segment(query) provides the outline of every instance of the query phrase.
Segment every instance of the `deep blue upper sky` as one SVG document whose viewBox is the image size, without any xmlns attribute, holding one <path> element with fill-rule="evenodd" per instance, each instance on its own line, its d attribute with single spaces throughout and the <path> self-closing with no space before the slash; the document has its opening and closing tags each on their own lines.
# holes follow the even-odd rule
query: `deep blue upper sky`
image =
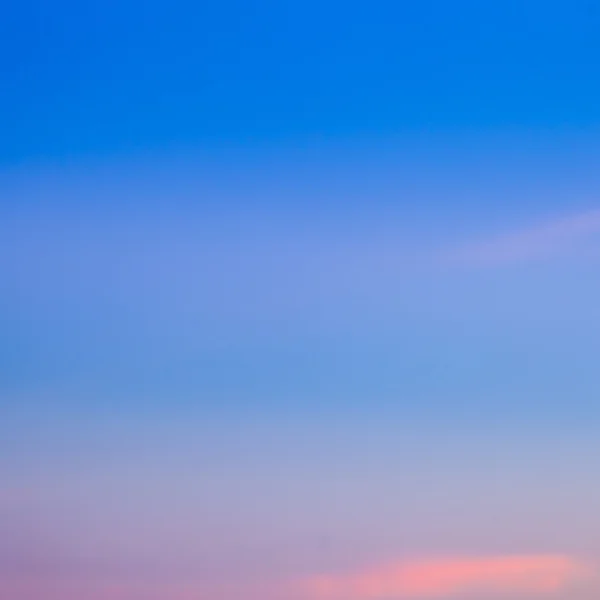
<svg viewBox="0 0 600 600">
<path fill-rule="evenodd" d="M 86 155 L 90 156 L 176 147 L 278 143 L 310 139 L 400 135 L 405 132 L 442 130 L 582 128 L 598 123 L 600 116 L 600 11 L 594 1 L 471 1 L 367 2 L 262 0 L 207 2 L 135 0 L 92 2 L 26 0 L 5 5 L 0 20 L 0 159 L 3 164 Z"/>
</svg>

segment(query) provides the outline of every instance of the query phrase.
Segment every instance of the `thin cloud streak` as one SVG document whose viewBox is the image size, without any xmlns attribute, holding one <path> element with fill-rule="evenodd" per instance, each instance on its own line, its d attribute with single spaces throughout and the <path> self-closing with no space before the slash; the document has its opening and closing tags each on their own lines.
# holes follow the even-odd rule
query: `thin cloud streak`
<svg viewBox="0 0 600 600">
<path fill-rule="evenodd" d="M 454 597 L 459 594 L 477 593 L 482 594 L 497 594 L 544 595 L 566 590 L 587 575 L 589 569 L 581 562 L 568 556 L 541 555 L 537 556 L 501 556 L 481 558 L 455 558 L 415 561 L 404 561 L 378 566 L 347 574 L 318 576 L 304 583 L 308 598 L 322 600 L 375 600 L 393 598 L 421 599 Z"/>
<path fill-rule="evenodd" d="M 595 234 L 600 233 L 600 209 L 545 222 L 535 226 L 506 234 L 485 241 L 464 246 L 450 255 L 450 262 L 454 264 L 460 264 L 480 266 L 508 264 L 518 262 L 543 259 L 569 252 L 576 244 L 588 241 Z"/>
</svg>

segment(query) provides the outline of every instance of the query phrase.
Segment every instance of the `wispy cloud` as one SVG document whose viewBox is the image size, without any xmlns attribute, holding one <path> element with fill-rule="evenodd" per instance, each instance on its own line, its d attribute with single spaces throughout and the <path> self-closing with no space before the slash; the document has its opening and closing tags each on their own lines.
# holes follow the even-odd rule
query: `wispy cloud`
<svg viewBox="0 0 600 600">
<path fill-rule="evenodd" d="M 314 599 L 333 600 L 374 600 L 396 598 L 445 598 L 467 593 L 493 594 L 497 593 L 534 595 L 558 592 L 568 588 L 589 571 L 584 564 L 568 556 L 536 555 L 530 556 L 505 556 L 465 558 L 451 558 L 416 561 L 403 561 L 338 575 L 332 574 L 315 577 L 304 583 L 308 596 Z"/>
<path fill-rule="evenodd" d="M 452 262 L 457 263 L 481 265 L 498 264 L 541 259 L 562 254 L 571 250 L 580 243 L 588 241 L 596 234 L 600 234 L 600 209 L 547 221 L 525 228 L 479 242 L 466 245 L 459 249 L 450 256 Z"/>
</svg>

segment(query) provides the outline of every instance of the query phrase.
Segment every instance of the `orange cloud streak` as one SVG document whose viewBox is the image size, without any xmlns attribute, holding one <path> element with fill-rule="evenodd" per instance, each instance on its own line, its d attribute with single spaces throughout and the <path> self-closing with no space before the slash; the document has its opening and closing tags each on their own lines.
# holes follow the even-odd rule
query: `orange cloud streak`
<svg viewBox="0 0 600 600">
<path fill-rule="evenodd" d="M 506 556 L 483 558 L 457 558 L 401 562 L 344 575 L 326 575 L 310 579 L 305 587 L 310 597 L 325 600 L 373 600 L 399 598 L 430 598 L 451 597 L 461 593 L 514 593 L 541 594 L 559 591 L 569 586 L 585 572 L 583 565 L 569 556 Z"/>
</svg>

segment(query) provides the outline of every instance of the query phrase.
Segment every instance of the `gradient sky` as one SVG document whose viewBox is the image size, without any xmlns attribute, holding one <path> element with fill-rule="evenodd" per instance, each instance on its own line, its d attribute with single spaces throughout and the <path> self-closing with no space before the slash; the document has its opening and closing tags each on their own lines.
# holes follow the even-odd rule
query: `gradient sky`
<svg viewBox="0 0 600 600">
<path fill-rule="evenodd" d="M 600 594 L 600 435 L 600 10 L 594 1 L 546 2 L 305 2 L 85 2 L 29 0 L 4 6 L 0 22 L 0 600 L 17 600 L 591 600 Z"/>
</svg>

